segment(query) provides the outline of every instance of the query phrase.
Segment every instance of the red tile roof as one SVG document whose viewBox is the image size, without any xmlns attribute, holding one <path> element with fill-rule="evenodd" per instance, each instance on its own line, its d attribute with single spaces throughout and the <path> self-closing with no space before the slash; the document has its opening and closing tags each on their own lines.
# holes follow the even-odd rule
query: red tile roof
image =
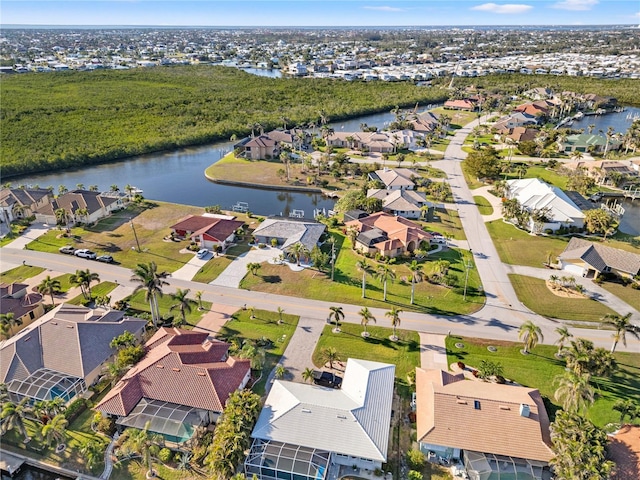
<svg viewBox="0 0 640 480">
<path fill-rule="evenodd" d="M 216 340 L 207 340 L 207 332 L 197 332 L 171 328 L 161 328 L 146 344 L 147 354 L 139 363 L 126 374 L 123 378 L 95 408 L 107 414 L 126 416 L 143 397 L 218 412 L 222 411 L 229 395 L 240 387 L 250 369 L 250 360 L 227 357 L 229 344 Z"/>
</svg>

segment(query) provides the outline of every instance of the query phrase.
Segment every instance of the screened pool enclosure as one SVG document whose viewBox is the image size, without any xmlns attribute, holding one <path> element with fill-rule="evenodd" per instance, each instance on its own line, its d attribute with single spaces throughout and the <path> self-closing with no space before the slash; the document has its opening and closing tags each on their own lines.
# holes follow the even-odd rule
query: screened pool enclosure
<svg viewBox="0 0 640 480">
<path fill-rule="evenodd" d="M 247 478 L 251 478 L 255 474 L 262 480 L 323 480 L 326 475 L 331 452 L 274 441 L 255 439 L 245 463 L 245 473 Z"/>
<path fill-rule="evenodd" d="M 34 401 L 49 401 L 57 398 L 61 398 L 66 402 L 83 393 L 87 390 L 86 385 L 83 379 L 45 368 L 42 368 L 35 371 L 25 379 L 21 380 L 15 379 L 8 383 L 8 390 L 12 399 L 19 401 L 26 397 L 30 398 Z"/>
</svg>

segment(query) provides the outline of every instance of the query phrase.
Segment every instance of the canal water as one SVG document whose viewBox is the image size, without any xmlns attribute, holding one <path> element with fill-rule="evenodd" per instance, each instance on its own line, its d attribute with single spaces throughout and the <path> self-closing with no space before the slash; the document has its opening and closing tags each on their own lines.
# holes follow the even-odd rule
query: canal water
<svg viewBox="0 0 640 480">
<path fill-rule="evenodd" d="M 616 133 L 625 133 L 631 125 L 634 119 L 640 119 L 640 108 L 628 107 L 622 112 L 618 113 L 612 113 L 601 115 L 586 116 L 579 120 L 575 120 L 571 128 L 574 129 L 580 129 L 584 128 L 587 133 L 589 125 L 595 125 L 591 133 L 598 134 L 601 129 L 605 133 L 609 127 L 612 127 Z"/>
<path fill-rule="evenodd" d="M 3 480 L 74 480 L 70 477 L 68 477 L 24 464 L 21 468 L 19 472 L 13 476 L 7 475 L 3 472 L 1 478 Z"/>
</svg>

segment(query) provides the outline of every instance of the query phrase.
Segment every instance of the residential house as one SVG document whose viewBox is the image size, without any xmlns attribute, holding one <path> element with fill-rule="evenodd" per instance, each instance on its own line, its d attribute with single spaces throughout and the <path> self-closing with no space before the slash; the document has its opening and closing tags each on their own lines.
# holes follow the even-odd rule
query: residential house
<svg viewBox="0 0 640 480">
<path fill-rule="evenodd" d="M 231 357 L 228 352 L 230 344 L 209 338 L 207 332 L 162 327 L 145 345 L 147 353 L 94 408 L 106 415 L 117 418 L 116 423 L 123 427 L 143 428 L 150 422 L 149 430 L 163 435 L 166 441 L 181 445 L 189 441 L 198 427 L 205 427 L 216 422 L 223 410 L 228 398 L 234 391 L 244 388 L 250 379 L 250 360 Z"/>
<path fill-rule="evenodd" d="M 288 218 L 273 216 L 266 219 L 252 232 L 257 242 L 270 245 L 273 239 L 275 239 L 280 249 L 288 253 L 293 245 L 300 243 L 310 252 L 319 242 L 322 235 L 326 229 L 325 225 L 315 221 L 302 219 Z"/>
<path fill-rule="evenodd" d="M 640 273 L 640 254 L 633 253 L 581 239 L 573 236 L 562 253 L 558 257 L 559 264 L 561 269 L 576 275 L 589 278 L 597 278 L 600 273 L 610 273 L 623 277 L 632 278 Z"/>
<path fill-rule="evenodd" d="M 444 103 L 444 109 L 460 110 L 473 111 L 476 107 L 475 103 L 468 99 L 461 100 L 449 100 Z"/>
<path fill-rule="evenodd" d="M 523 92 L 523 95 L 534 100 L 551 99 L 554 95 L 553 91 L 549 88 L 543 87 L 537 87 Z"/>
<path fill-rule="evenodd" d="M 463 373 L 455 375 L 441 370 L 427 370 L 416 368 L 416 396 L 417 438 L 420 450 L 430 459 L 461 460 L 470 480 L 485 480 L 491 478 L 517 478 L 538 479 L 549 478 L 548 463 L 553 457 L 549 428 L 550 423 L 541 395 L 537 389 L 516 386 L 465 380 Z"/>
<path fill-rule="evenodd" d="M 269 132 L 266 135 L 273 140 L 280 143 L 280 145 L 287 145 L 293 148 L 300 149 L 306 149 L 311 143 L 312 136 L 303 129 L 296 128 L 294 129 L 289 129 L 285 130 L 281 129 L 277 129 Z"/>
<path fill-rule="evenodd" d="M 14 283 L 10 284 L 0 283 L 0 314 L 5 315 L 11 313 L 18 325 L 12 333 L 15 334 L 18 330 L 23 328 L 36 319 L 40 317 L 44 314 L 44 306 L 42 300 L 42 295 L 34 292 L 28 293 L 28 284 Z"/>
<path fill-rule="evenodd" d="M 52 191 L 47 189 L 15 188 L 2 188 L 0 191 L 0 221 L 8 224 L 17 219 L 32 216 L 37 209 L 42 207 L 50 202 L 53 198 Z"/>
<path fill-rule="evenodd" d="M 367 193 L 367 198 L 376 198 L 382 200 L 382 210 L 387 213 L 394 215 L 412 219 L 418 219 L 426 213 L 423 207 L 432 206 L 427 200 L 425 194 L 412 190 L 397 190 L 375 189 L 369 189 Z"/>
<path fill-rule="evenodd" d="M 114 211 L 124 208 L 124 202 L 122 197 L 117 197 L 104 195 L 98 192 L 77 189 L 61 195 L 35 210 L 35 216 L 37 221 L 53 224 L 57 223 L 56 211 L 60 209 L 64 209 L 67 216 L 67 222 L 76 223 L 93 223 L 108 216 Z"/>
<path fill-rule="evenodd" d="M 518 127 L 523 127 L 529 125 L 534 125 L 538 123 L 538 119 L 533 115 L 529 114 L 525 112 L 515 112 L 506 118 L 501 120 L 492 127 L 498 131 L 511 130 Z"/>
<path fill-rule="evenodd" d="M 584 215 L 581 209 L 559 188 L 550 185 L 537 178 L 532 179 L 507 180 L 508 191 L 506 196 L 510 199 L 516 198 L 521 206 L 530 212 L 546 210 L 546 221 L 537 226 L 532 218 L 530 221 L 530 230 L 539 233 L 547 229 L 556 230 L 562 226 L 567 227 L 584 228 Z"/>
<path fill-rule="evenodd" d="M 506 136 L 515 142 L 518 143 L 526 141 L 534 141 L 539 134 L 539 130 L 531 128 L 521 127 L 516 127 L 511 130 L 511 132 Z"/>
<path fill-rule="evenodd" d="M 103 373 L 105 364 L 115 357 L 116 351 L 109 346 L 112 339 L 128 331 L 141 339 L 147 322 L 141 319 L 125 317 L 124 312 L 115 310 L 95 309 L 67 304 L 61 304 L 7 340 L 0 343 L 0 382 L 7 384 L 10 397 L 17 401 L 27 397 L 34 401 L 49 400 L 60 397 L 67 401 L 85 392 L 88 386 L 96 382 Z"/>
<path fill-rule="evenodd" d="M 392 153 L 396 151 L 397 145 L 399 145 L 399 135 L 397 140 L 389 132 L 335 132 L 328 136 L 326 140 L 328 145 L 340 148 L 348 148 L 357 150 L 381 153 Z"/>
<path fill-rule="evenodd" d="M 244 225 L 244 222 L 236 220 L 234 216 L 211 214 L 205 214 L 203 215 L 190 215 L 170 227 L 173 232 L 180 237 L 189 238 L 200 246 L 200 248 L 213 249 L 219 248 L 225 250 L 230 243 L 234 242 L 236 231 Z"/>
<path fill-rule="evenodd" d="M 431 112 L 426 112 L 421 114 L 413 116 L 409 118 L 412 125 L 412 130 L 420 133 L 427 134 L 435 131 L 439 123 L 439 119 L 437 115 Z"/>
<path fill-rule="evenodd" d="M 384 184 L 386 190 L 413 190 L 415 186 L 414 179 L 418 174 L 410 169 L 402 168 L 393 169 L 386 168 L 367 174 L 370 181 L 378 181 Z"/>
<path fill-rule="evenodd" d="M 233 146 L 237 157 L 246 158 L 252 160 L 260 160 L 277 158 L 280 154 L 280 145 L 279 141 L 273 139 L 266 135 L 263 134 L 255 137 L 247 137 Z"/>
<path fill-rule="evenodd" d="M 518 106 L 513 110 L 516 112 L 525 113 L 536 118 L 546 117 L 551 107 L 541 102 L 534 102 L 532 103 L 526 103 Z"/>
<path fill-rule="evenodd" d="M 395 369 L 394 365 L 350 358 L 347 362 L 341 388 L 337 389 L 279 380 L 275 380 L 252 433 L 253 443 L 244 464 L 245 476 L 250 479 L 255 474 L 259 480 L 285 479 L 300 480 L 321 480 L 360 475 L 358 470 L 363 469 L 371 473 L 387 461 Z"/>
<path fill-rule="evenodd" d="M 347 227 L 355 227 L 359 233 L 356 238 L 355 249 L 363 253 L 373 254 L 377 252 L 387 257 L 396 257 L 405 253 L 412 252 L 420 247 L 423 242 L 430 243 L 433 236 L 421 229 L 420 225 L 400 216 L 395 216 L 385 212 L 379 212 L 362 218 L 345 223 Z"/>
<path fill-rule="evenodd" d="M 607 139 L 607 137 L 602 135 L 588 134 L 574 134 L 568 136 L 565 138 L 559 138 L 557 142 L 559 152 L 571 153 L 575 151 L 582 152 L 604 153 L 613 150 L 619 149 L 622 142 L 614 138 Z"/>
<path fill-rule="evenodd" d="M 634 164 L 630 161 L 593 160 L 591 161 L 580 161 L 567 163 L 563 163 L 563 167 L 571 170 L 584 169 L 589 176 L 595 179 L 596 182 L 601 185 L 616 185 L 618 179 L 626 177 L 638 177 L 638 171 L 634 168 Z"/>
</svg>

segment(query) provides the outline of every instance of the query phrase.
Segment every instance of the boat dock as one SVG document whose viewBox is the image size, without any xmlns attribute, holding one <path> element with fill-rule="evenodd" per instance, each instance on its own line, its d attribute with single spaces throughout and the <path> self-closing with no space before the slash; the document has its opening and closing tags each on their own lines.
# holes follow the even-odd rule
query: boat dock
<svg viewBox="0 0 640 480">
<path fill-rule="evenodd" d="M 0 460 L 0 470 L 5 473 L 12 477 L 19 472 L 25 462 L 24 458 L 18 456 L 3 450 Z"/>
</svg>

